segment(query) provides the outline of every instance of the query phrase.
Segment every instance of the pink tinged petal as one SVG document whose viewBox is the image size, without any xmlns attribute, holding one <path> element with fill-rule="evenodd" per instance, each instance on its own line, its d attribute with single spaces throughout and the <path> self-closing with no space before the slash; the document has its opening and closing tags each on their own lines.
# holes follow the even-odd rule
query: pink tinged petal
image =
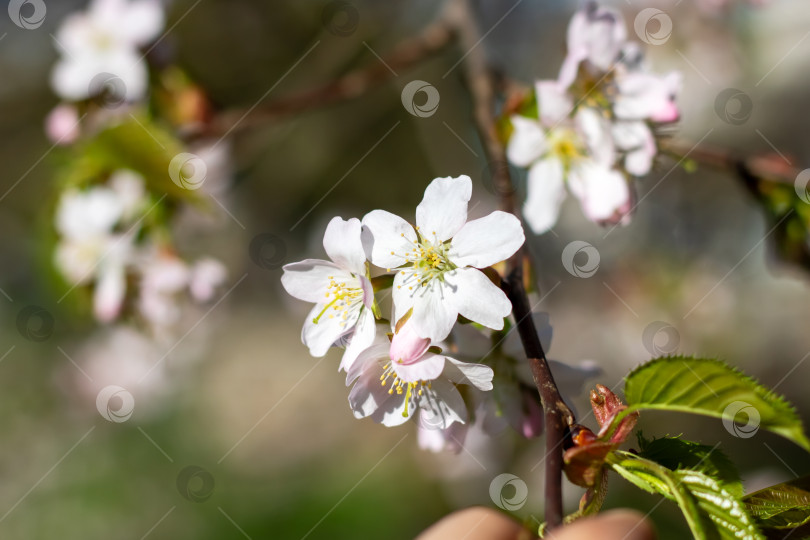
<svg viewBox="0 0 810 540">
<path fill-rule="evenodd" d="M 405 252 L 410 252 L 417 239 L 416 233 L 411 225 L 398 216 L 383 210 L 374 210 L 366 215 L 363 219 L 362 242 L 366 255 L 373 264 L 382 268 L 396 268 L 403 265 L 407 262 L 404 256 Z"/>
<path fill-rule="evenodd" d="M 597 222 L 609 219 L 618 211 L 627 205 L 630 198 L 630 193 L 627 181 L 623 175 L 615 170 L 606 168 L 594 162 L 581 160 L 569 172 L 569 186 L 572 192 L 579 199 L 585 214 L 590 220 Z"/>
<path fill-rule="evenodd" d="M 341 317 L 335 316 L 329 319 L 329 308 L 325 309 L 325 304 L 316 304 L 308 315 L 302 330 L 302 341 L 309 349 L 310 354 L 315 357 L 323 357 L 332 346 L 345 334 L 351 330 L 355 322 L 352 317 L 345 321 Z M 318 322 L 314 322 L 316 318 Z"/>
<path fill-rule="evenodd" d="M 467 175 L 456 177 L 435 178 L 427 187 L 423 198 L 416 210 L 416 223 L 422 237 L 427 239 L 434 243 L 447 241 L 460 230 L 467 220 L 467 209 L 472 191 L 472 181 Z"/>
<path fill-rule="evenodd" d="M 658 122 L 672 122 L 678 120 L 679 112 L 674 100 L 675 96 L 679 91 L 681 85 L 680 74 L 676 72 L 663 76 L 645 72 L 630 72 L 618 78 L 616 82 L 618 93 L 615 99 L 614 112 L 617 118 L 631 120 L 649 119 Z"/>
<path fill-rule="evenodd" d="M 394 335 L 391 341 L 391 346 L 389 352 L 390 359 L 396 364 L 411 364 L 420 360 L 427 351 L 431 343 L 429 339 L 422 338 L 416 333 L 412 324 L 406 322 Z"/>
<path fill-rule="evenodd" d="M 434 342 L 442 341 L 448 336 L 458 316 L 458 311 L 450 297 L 455 294 L 451 287 L 445 282 L 444 284 L 435 279 L 424 286 L 413 285 L 413 303 L 413 312 L 410 319 L 416 333 L 422 337 L 430 339 Z M 446 279 L 449 274 L 445 274 Z M 477 270 L 471 270 L 479 273 Z"/>
<path fill-rule="evenodd" d="M 537 120 L 531 119 L 517 115 L 511 116 L 511 121 L 514 131 L 511 136 L 507 148 L 507 156 L 510 162 L 520 167 L 528 167 L 542 156 L 547 151 L 548 147 L 545 134 L 543 128 Z"/>
<path fill-rule="evenodd" d="M 567 35 L 568 50 L 586 51 L 586 59 L 595 67 L 603 71 L 607 71 L 619 55 L 622 46 L 626 39 L 626 29 L 621 14 L 613 9 L 600 7 L 595 4 L 589 4 L 583 9 L 576 13 L 570 22 Z"/>
<path fill-rule="evenodd" d="M 376 328 L 374 316 L 370 309 L 364 307 L 361 311 L 354 328 L 354 330 L 345 351 L 340 364 L 339 369 L 348 372 L 360 354 L 369 348 L 374 343 L 376 335 Z"/>
<path fill-rule="evenodd" d="M 520 222 L 514 215 L 500 211 L 495 211 L 485 217 L 468 222 L 453 238 L 448 255 L 452 263 L 460 267 L 470 266 L 478 268 L 485 268 L 507 259 L 515 253 L 526 240 Z"/>
<path fill-rule="evenodd" d="M 459 384 L 471 385 L 480 390 L 488 391 L 493 389 L 492 381 L 494 374 L 493 370 L 488 366 L 481 364 L 463 362 L 446 356 L 445 366 L 443 376 L 454 383 Z"/>
<path fill-rule="evenodd" d="M 283 274 L 281 280 L 282 285 L 291 296 L 307 302 L 323 303 L 326 298 L 327 287 L 331 281 L 330 277 L 334 277 L 336 281 L 341 280 L 353 279 L 348 273 L 342 270 L 332 262 L 314 259 L 308 259 L 295 263 L 288 264 L 283 267 Z"/>
<path fill-rule="evenodd" d="M 408 364 L 395 361 L 392 363 L 392 367 L 397 376 L 404 382 L 433 381 L 439 377 L 443 370 L 445 362 L 444 356 L 431 353 L 427 353 L 414 362 Z"/>
<path fill-rule="evenodd" d="M 545 233 L 556 224 L 562 203 L 566 196 L 564 184 L 562 161 L 555 158 L 547 158 L 538 162 L 529 170 L 527 188 L 527 198 L 523 207 L 524 218 L 533 232 L 537 234 Z"/>
<path fill-rule="evenodd" d="M 359 219 L 353 218 L 346 221 L 339 217 L 334 217 L 327 226 L 323 241 L 324 248 L 328 256 L 340 267 L 357 275 L 364 275 L 366 258 L 361 239 L 362 224 Z"/>
<path fill-rule="evenodd" d="M 547 126 L 552 126 L 565 120 L 571 113 L 574 107 L 574 103 L 572 98 L 561 83 L 557 81 L 538 81 L 535 85 L 540 116 L 543 124 Z"/>
<path fill-rule="evenodd" d="M 440 377 L 432 382 L 430 390 L 419 397 L 419 408 L 426 411 L 431 418 L 431 425 L 435 426 L 440 429 L 446 429 L 456 422 L 464 424 L 468 417 L 466 404 L 461 395 L 452 383 Z"/>
<path fill-rule="evenodd" d="M 447 296 L 455 311 L 470 320 L 496 330 L 502 329 L 504 323 L 503 319 L 511 313 L 512 307 L 504 292 L 494 284 L 479 270 L 472 268 L 460 268 L 445 276 Z"/>
<path fill-rule="evenodd" d="M 358 354 L 357 358 L 347 370 L 346 386 L 348 386 L 357 379 L 366 369 L 370 369 L 372 364 L 379 366 L 379 360 L 387 358 L 389 347 L 390 346 L 386 336 L 376 336 L 373 344 Z M 380 367 L 380 374 L 382 374 L 382 368 Z"/>
</svg>

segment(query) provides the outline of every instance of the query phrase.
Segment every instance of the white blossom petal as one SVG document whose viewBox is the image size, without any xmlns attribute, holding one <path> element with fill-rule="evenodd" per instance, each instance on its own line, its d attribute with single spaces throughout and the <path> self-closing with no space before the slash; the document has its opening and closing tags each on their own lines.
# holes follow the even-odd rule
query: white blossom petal
<svg viewBox="0 0 810 540">
<path fill-rule="evenodd" d="M 589 158 L 607 167 L 612 167 L 615 161 L 615 150 L 609 122 L 602 114 L 593 108 L 589 107 L 580 107 L 577 112 L 575 119 L 576 124 L 584 139 L 588 150 Z"/>
<path fill-rule="evenodd" d="M 369 308 L 363 307 L 354 326 L 354 331 L 346 348 L 338 370 L 348 371 L 361 353 L 370 347 L 375 342 L 376 330 L 375 317 Z"/>
<path fill-rule="evenodd" d="M 568 181 L 571 191 L 580 201 L 584 212 L 589 219 L 596 222 L 612 218 L 614 214 L 627 205 L 630 198 L 630 193 L 627 181 L 623 175 L 615 170 L 609 169 L 589 160 L 580 160 L 570 169 Z"/>
<path fill-rule="evenodd" d="M 400 363 L 396 361 L 392 361 L 392 368 L 400 379 L 405 382 L 432 381 L 438 378 L 442 373 L 445 363 L 445 357 L 441 355 L 430 353 L 426 353 L 418 360 L 410 364 Z"/>
<path fill-rule="evenodd" d="M 414 290 L 409 292 L 413 294 L 413 313 L 409 320 L 414 326 L 415 331 L 422 337 L 429 338 L 435 342 L 443 341 L 449 334 L 456 321 L 458 313 L 454 302 L 451 298 L 457 294 L 457 288 L 447 284 L 447 276 L 444 283 L 437 280 L 433 280 L 423 287 L 413 284 Z"/>
<path fill-rule="evenodd" d="M 414 286 L 418 286 L 417 280 L 413 275 L 413 270 L 409 268 L 398 270 L 395 276 L 392 288 L 393 312 L 393 323 L 398 322 L 408 311 L 414 307 L 415 299 L 415 295 L 413 289 Z"/>
<path fill-rule="evenodd" d="M 474 386 L 480 390 L 487 391 L 493 388 L 492 381 L 494 374 L 493 370 L 488 366 L 481 364 L 463 362 L 446 356 L 445 368 L 443 374 L 447 379 L 457 384 L 465 384 Z"/>
<path fill-rule="evenodd" d="M 512 214 L 500 211 L 495 211 L 485 217 L 468 222 L 453 238 L 448 255 L 451 261 L 458 267 L 470 266 L 478 268 L 485 268 L 507 259 L 515 253 L 525 241 L 523 230 L 519 220 Z"/>
<path fill-rule="evenodd" d="M 523 216 L 527 223 L 534 233 L 541 234 L 549 230 L 556 224 L 562 203 L 566 197 L 563 173 L 563 165 L 559 159 L 549 157 L 538 162 L 529 170 L 527 186 L 527 197 L 523 207 Z"/>
<path fill-rule="evenodd" d="M 440 420 L 434 424 L 438 429 L 445 429 L 456 422 L 464 424 L 468 417 L 466 404 L 461 395 L 453 384 L 447 380 L 442 378 L 438 378 L 432 382 L 430 391 L 424 393 L 419 402 L 420 409 L 428 410 L 432 418 Z"/>
<path fill-rule="evenodd" d="M 456 177 L 435 178 L 427 187 L 422 200 L 416 210 L 416 223 L 419 228 L 420 235 L 434 243 L 446 241 L 455 235 L 467 221 L 467 208 L 472 192 L 472 181 L 467 175 Z"/>
<path fill-rule="evenodd" d="M 537 160 L 547 151 L 548 147 L 544 130 L 538 121 L 518 115 L 512 115 L 511 120 L 514 131 L 511 136 L 507 148 L 507 156 L 510 162 L 520 167 L 527 167 Z"/>
<path fill-rule="evenodd" d="M 563 85 L 557 81 L 538 81 L 535 85 L 540 116 L 543 124 L 547 126 L 553 126 L 565 120 L 571 113 L 574 107 L 574 103 L 572 98 Z"/>
<path fill-rule="evenodd" d="M 412 226 L 403 219 L 389 212 L 381 210 L 375 210 L 365 215 L 363 219 L 362 242 L 367 258 L 375 265 L 382 268 L 396 268 L 406 263 L 404 253 L 409 252 L 417 239 L 416 233 Z"/>
<path fill-rule="evenodd" d="M 332 346 L 345 334 L 350 331 L 355 321 L 351 319 L 346 321 L 336 315 L 330 318 L 329 309 L 323 309 L 326 307 L 323 303 L 315 305 L 306 318 L 302 331 L 302 341 L 309 349 L 310 354 L 314 357 L 323 357 Z M 319 316 L 317 323 L 313 320 Z"/>
<path fill-rule="evenodd" d="M 295 298 L 308 302 L 321 303 L 325 299 L 330 276 L 342 280 L 353 279 L 351 275 L 330 261 L 314 259 L 307 259 L 302 261 L 285 265 L 283 271 L 281 282 L 286 291 Z"/>
<path fill-rule="evenodd" d="M 366 257 L 361 238 L 362 223 L 356 218 L 345 220 L 339 217 L 334 217 L 328 224 L 324 235 L 323 246 L 328 256 L 339 266 L 357 275 L 365 275 L 365 267 Z"/>
<path fill-rule="evenodd" d="M 479 270 L 472 268 L 460 268 L 445 278 L 448 303 L 452 304 L 453 310 L 470 320 L 496 330 L 503 329 L 503 319 L 511 313 L 512 307 L 504 292 L 494 284 Z"/>
</svg>

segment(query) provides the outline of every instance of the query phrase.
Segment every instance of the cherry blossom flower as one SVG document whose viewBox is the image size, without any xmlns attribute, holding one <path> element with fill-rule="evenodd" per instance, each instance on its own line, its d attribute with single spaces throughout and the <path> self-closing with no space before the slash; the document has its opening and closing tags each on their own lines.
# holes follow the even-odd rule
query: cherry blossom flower
<svg viewBox="0 0 810 540">
<path fill-rule="evenodd" d="M 513 133 L 508 146 L 508 158 L 516 165 L 529 168 L 527 196 L 523 214 L 534 232 L 540 234 L 550 229 L 557 221 L 566 186 L 578 198 L 587 217 L 596 223 L 628 223 L 633 204 L 629 177 L 646 175 L 651 170 L 657 151 L 655 129 L 659 125 L 677 121 L 680 113 L 674 99 L 681 85 L 680 74 L 674 72 L 662 76 L 651 72 L 644 62 L 642 50 L 637 43 L 627 42 L 625 25 L 620 12 L 589 3 L 574 15 L 568 29 L 568 53 L 557 80 L 537 81 L 535 88 L 539 119 L 512 116 Z"/>
<path fill-rule="evenodd" d="M 64 54 L 53 70 L 51 82 L 56 93 L 64 99 L 76 101 L 88 98 L 95 89 L 91 88 L 96 77 L 110 75 L 118 79 L 123 87 L 115 90 L 125 92 L 121 97 L 129 101 L 137 101 L 144 96 L 148 81 L 148 69 L 137 49 L 156 38 L 163 29 L 164 19 L 162 8 L 158 0 L 93 0 L 87 11 L 73 14 L 67 17 L 56 33 L 56 39 Z"/>
<path fill-rule="evenodd" d="M 444 429 L 455 423 L 465 423 L 467 419 L 467 406 L 455 385 L 468 385 L 483 391 L 492 390 L 493 370 L 485 365 L 462 362 L 443 354 L 433 346 L 430 339 L 419 337 L 412 319 L 403 324 L 389 343 L 385 336 L 378 337 L 373 345 L 360 354 L 347 373 L 347 385 L 354 384 L 349 396 L 350 405 L 356 418 L 370 417 L 375 421 L 390 427 L 403 424 L 420 411 L 430 417 L 437 429 Z"/>
<path fill-rule="evenodd" d="M 579 200 L 587 217 L 593 221 L 602 222 L 615 218 L 627 205 L 631 195 L 626 178 L 615 167 L 617 155 L 609 121 L 594 108 L 580 107 L 571 119 L 567 116 L 573 107 L 569 96 L 545 83 L 538 83 L 537 91 L 540 119 L 536 120 L 516 115 L 511 118 L 514 131 L 507 148 L 508 159 L 516 165 L 529 168 L 527 198 L 524 204 L 524 217 L 534 233 L 543 234 L 557 222 L 561 204 L 565 200 L 565 185 Z"/>
<path fill-rule="evenodd" d="M 61 238 L 55 253 L 55 264 L 72 285 L 82 285 L 94 282 L 93 308 L 96 319 L 107 323 L 118 316 L 126 293 L 126 269 L 134 254 L 134 241 L 139 229 L 137 223 L 130 226 L 129 220 L 143 200 L 143 180 L 133 172 L 121 170 L 112 176 L 107 185 L 98 185 L 85 190 L 71 189 L 62 194 L 56 213 L 56 228 Z"/>
<path fill-rule="evenodd" d="M 467 206 L 471 196 L 472 182 L 468 176 L 435 178 L 426 189 L 423 199 L 416 209 L 416 228 L 394 214 L 381 210 L 372 211 L 363 218 L 363 242 L 369 259 L 374 265 L 387 269 L 398 269 L 393 284 L 394 320 L 398 321 L 412 309 L 411 321 L 417 334 L 437 342 L 447 337 L 459 315 L 493 329 L 503 328 L 503 320 L 511 311 L 511 305 L 504 293 L 479 270 L 505 260 L 517 251 L 524 242 L 524 235 L 519 220 L 510 214 L 496 210 L 485 217 L 467 222 Z"/>
<path fill-rule="evenodd" d="M 311 259 L 283 266 L 282 285 L 291 296 L 315 304 L 305 322 L 302 332 L 302 342 L 309 347 L 311 354 L 316 357 L 323 357 L 330 347 L 342 345 L 346 347 L 339 369 L 348 370 L 359 354 L 373 342 L 375 334 L 375 318 L 372 311 L 374 300 L 372 287 L 367 275 L 366 260 L 361 238 L 361 221 L 355 218 L 347 220 L 335 216 L 328 225 L 323 240 L 324 248 L 331 261 Z"/>
</svg>

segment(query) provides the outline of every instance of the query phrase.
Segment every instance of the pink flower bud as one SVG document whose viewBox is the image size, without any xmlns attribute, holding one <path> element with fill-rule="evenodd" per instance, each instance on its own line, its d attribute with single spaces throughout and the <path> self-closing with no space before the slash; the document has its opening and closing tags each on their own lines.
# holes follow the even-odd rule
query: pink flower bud
<svg viewBox="0 0 810 540">
<path fill-rule="evenodd" d="M 75 107 L 65 104 L 60 104 L 51 111 L 48 115 L 45 122 L 45 131 L 48 138 L 53 144 L 68 145 L 75 141 L 79 135 L 79 117 L 78 112 Z"/>
<path fill-rule="evenodd" d="M 393 362 L 406 365 L 410 364 L 420 359 L 427 351 L 430 346 L 430 339 L 420 337 L 415 332 L 412 324 L 406 322 L 393 337 L 389 352 L 389 356 Z"/>
</svg>

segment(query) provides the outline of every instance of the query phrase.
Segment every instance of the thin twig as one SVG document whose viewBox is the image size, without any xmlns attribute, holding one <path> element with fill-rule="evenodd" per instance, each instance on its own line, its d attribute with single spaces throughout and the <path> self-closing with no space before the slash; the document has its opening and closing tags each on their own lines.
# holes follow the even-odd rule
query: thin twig
<svg viewBox="0 0 810 540">
<path fill-rule="evenodd" d="M 453 33 L 443 13 L 419 34 L 400 42 L 389 54 L 382 56 L 382 61 L 377 59 L 330 82 L 307 90 L 296 92 L 257 108 L 241 121 L 244 114 L 243 110 L 224 111 L 216 116 L 205 130 L 205 136 L 229 133 L 231 127 L 237 124 L 240 131 L 261 125 L 310 110 L 324 107 L 359 97 L 392 78 L 392 71 L 401 72 L 413 66 L 444 49 L 452 41 Z"/>
<path fill-rule="evenodd" d="M 523 278 L 523 264 L 529 260 L 527 250 L 523 246 L 509 261 L 509 271 L 503 287 L 513 305 L 513 314 L 518 323 L 518 330 L 544 408 L 546 441 L 545 470 L 545 510 L 546 528 L 551 529 L 561 525 L 563 516 L 562 497 L 563 440 L 567 426 L 574 422 L 574 417 L 561 396 L 552 375 L 531 314 L 531 310 Z M 489 68 L 483 48 L 479 47 L 480 33 L 470 0 L 458 0 L 452 3 L 451 18 L 457 30 L 461 46 L 467 51 L 465 61 L 467 82 L 473 99 L 475 120 L 491 166 L 494 186 L 501 199 L 501 208 L 519 217 L 513 186 L 506 163 L 505 149 L 497 134 L 496 125 L 496 91 L 500 81 Z"/>
</svg>

